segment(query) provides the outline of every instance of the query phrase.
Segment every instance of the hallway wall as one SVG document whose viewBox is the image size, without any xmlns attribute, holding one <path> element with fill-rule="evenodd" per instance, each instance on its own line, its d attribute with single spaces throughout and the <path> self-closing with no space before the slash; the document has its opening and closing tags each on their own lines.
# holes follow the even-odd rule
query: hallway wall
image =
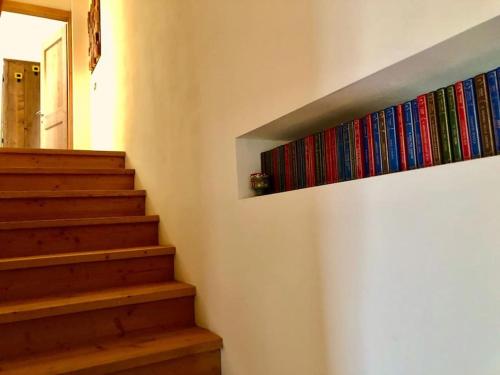
<svg viewBox="0 0 500 375">
<path fill-rule="evenodd" d="M 75 140 L 76 147 L 127 150 L 129 166 L 136 168 L 138 184 L 148 190 L 148 212 L 161 214 L 161 240 L 177 245 L 177 277 L 198 286 L 197 320 L 224 337 L 223 365 L 225 375 L 323 374 L 348 375 L 494 375 L 499 367 L 498 319 L 500 308 L 497 298 L 499 237 L 498 196 L 500 157 L 238 201 L 234 138 L 362 77 L 435 44 L 500 13 L 500 2 L 493 0 L 396 1 L 270 0 L 265 1 L 235 0 L 102 0 L 103 54 L 90 83 L 92 118 L 87 139 Z"/>
</svg>

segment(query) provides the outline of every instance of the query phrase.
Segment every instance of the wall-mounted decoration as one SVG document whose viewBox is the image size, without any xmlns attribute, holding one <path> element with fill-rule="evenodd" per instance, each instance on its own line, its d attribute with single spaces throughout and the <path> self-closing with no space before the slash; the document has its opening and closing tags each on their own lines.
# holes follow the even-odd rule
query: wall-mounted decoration
<svg viewBox="0 0 500 375">
<path fill-rule="evenodd" d="M 89 44 L 89 56 L 90 58 L 89 67 L 92 73 L 93 72 L 100 58 L 101 54 L 101 35 L 100 12 L 100 0 L 91 0 L 90 9 L 88 15 L 88 22 Z"/>
</svg>

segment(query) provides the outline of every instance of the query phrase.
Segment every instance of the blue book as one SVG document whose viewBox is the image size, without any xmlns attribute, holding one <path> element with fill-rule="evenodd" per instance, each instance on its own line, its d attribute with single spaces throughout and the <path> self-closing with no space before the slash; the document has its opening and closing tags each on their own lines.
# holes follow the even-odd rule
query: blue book
<svg viewBox="0 0 500 375">
<path fill-rule="evenodd" d="M 417 99 L 413 99 L 411 102 L 413 122 L 414 127 L 415 143 L 415 150 L 417 162 L 417 165 L 419 168 L 424 166 L 423 153 L 420 123 L 419 116 Z"/>
<path fill-rule="evenodd" d="M 361 125 L 363 140 L 362 138 L 362 143 L 364 158 L 364 166 L 365 176 L 369 176 L 369 149 L 368 130 L 366 121 L 366 117 L 363 117 L 360 122 L 360 127 Z"/>
<path fill-rule="evenodd" d="M 493 124 L 493 130 L 495 142 L 495 149 L 497 154 L 500 153 L 500 102 L 499 87 L 497 73 L 494 69 L 486 74 L 490 101 L 491 109 Z"/>
<path fill-rule="evenodd" d="M 408 160 L 408 169 L 413 169 L 417 168 L 417 164 L 415 142 L 414 130 L 412 108 L 411 101 L 404 103 L 403 108 L 403 117 L 405 134 L 407 150 Z"/>
<path fill-rule="evenodd" d="M 337 168 L 339 176 L 339 181 L 343 181 L 345 180 L 344 169 L 344 156 L 343 135 L 343 126 L 341 125 L 334 130 L 336 130 L 335 135 L 336 133 L 337 161 Z"/>
<path fill-rule="evenodd" d="M 474 83 L 472 78 L 471 78 L 464 81 L 463 80 L 466 110 L 468 126 L 470 142 L 471 146 L 471 152 L 472 158 L 477 158 L 481 157 L 481 151 L 480 134 L 478 117 L 476 97 L 475 92 Z"/>
<path fill-rule="evenodd" d="M 400 170 L 399 159 L 399 152 L 398 137 L 396 125 L 396 111 L 394 106 L 385 109 L 386 124 L 387 132 L 388 155 L 389 163 L 389 173 L 397 172 Z"/>
<path fill-rule="evenodd" d="M 349 127 L 346 123 L 346 125 L 342 125 L 343 131 L 342 130 L 343 135 L 344 153 L 344 176 L 346 181 L 352 179 L 352 168 L 351 151 L 350 149 L 351 147 L 349 139 Z"/>
<path fill-rule="evenodd" d="M 382 166 L 381 147 L 380 140 L 379 121 L 377 112 L 371 114 L 372 124 L 374 143 L 374 150 L 375 172 L 376 175 L 380 175 L 383 173 Z"/>
</svg>

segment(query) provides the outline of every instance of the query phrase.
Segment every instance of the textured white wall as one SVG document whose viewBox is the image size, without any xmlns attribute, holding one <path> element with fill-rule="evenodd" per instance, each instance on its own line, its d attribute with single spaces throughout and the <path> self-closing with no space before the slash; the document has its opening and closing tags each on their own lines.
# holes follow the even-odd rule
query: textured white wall
<svg viewBox="0 0 500 375">
<path fill-rule="evenodd" d="M 148 189 L 148 211 L 160 214 L 162 241 L 176 244 L 178 277 L 198 285 L 198 320 L 224 337 L 223 367 L 226 375 L 298 374 L 373 375 L 496 375 L 500 368 L 498 274 L 500 157 L 245 200 L 237 200 L 235 137 L 345 85 L 499 14 L 500 4 L 497 0 L 344 1 L 310 0 L 190 0 L 103 0 L 103 57 L 93 76 L 98 89 L 92 94 L 93 118 L 89 148 L 126 149 L 131 167 L 137 168 L 138 185 Z"/>
</svg>

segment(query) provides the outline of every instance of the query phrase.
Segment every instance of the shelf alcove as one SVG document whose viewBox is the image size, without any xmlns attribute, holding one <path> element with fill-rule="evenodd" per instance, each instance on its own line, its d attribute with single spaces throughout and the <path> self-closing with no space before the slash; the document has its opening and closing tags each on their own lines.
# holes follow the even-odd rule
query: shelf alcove
<svg viewBox="0 0 500 375">
<path fill-rule="evenodd" d="M 246 198 L 254 195 L 249 186 L 249 175 L 260 170 L 260 153 L 280 145 L 367 114 L 414 98 L 419 95 L 490 70 L 500 66 L 500 15 L 494 18 L 446 40 L 323 97 L 236 138 L 236 147 L 238 190 L 239 198 Z"/>
</svg>

